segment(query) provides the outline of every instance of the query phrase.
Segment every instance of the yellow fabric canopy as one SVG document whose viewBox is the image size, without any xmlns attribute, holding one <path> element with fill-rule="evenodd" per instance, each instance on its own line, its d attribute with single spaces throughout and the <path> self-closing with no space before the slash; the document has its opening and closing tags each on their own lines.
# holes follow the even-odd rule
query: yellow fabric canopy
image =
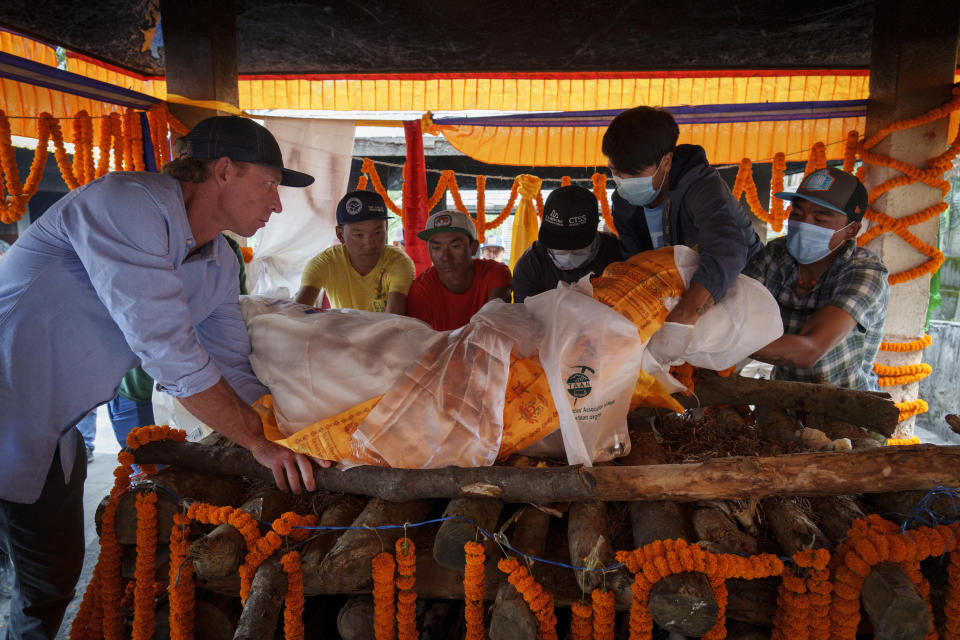
<svg viewBox="0 0 960 640">
<path fill-rule="evenodd" d="M 618 110 L 644 104 L 659 107 L 860 100 L 868 98 L 869 70 L 753 70 L 634 72 L 398 74 L 365 75 L 241 76 L 239 80 L 239 109 L 281 109 L 363 111 L 455 111 L 459 110 L 558 111 Z M 805 160 L 811 146 L 820 140 L 826 143 L 827 159 L 842 159 L 844 141 L 849 130 L 864 131 L 864 117 L 682 124 L 680 142 L 702 145 L 713 163 L 736 163 L 746 156 L 763 163 L 782 150 L 789 160 Z M 534 166 L 603 166 L 606 160 L 599 151 L 603 128 L 594 126 L 520 127 L 459 124 L 436 127 L 460 151 L 485 163 Z M 11 121 L 11 134 L 36 137 L 36 125 L 29 118 L 46 111 L 59 118 L 71 118 L 81 109 L 98 118 L 118 109 L 112 104 L 6 79 L 0 79 L 0 98 Z M 139 75 L 68 51 L 65 70 L 163 100 L 167 99 L 165 78 Z M 54 67 L 57 63 L 54 47 L 11 32 L 0 31 L 0 51 Z"/>
<path fill-rule="evenodd" d="M 747 156 L 755 162 L 770 162 L 777 152 L 784 151 L 788 161 L 806 161 L 811 146 L 820 141 L 826 142 L 828 160 L 843 159 L 845 137 L 850 130 L 864 131 L 865 119 L 861 117 L 806 120 L 680 125 L 680 143 L 703 145 L 712 164 L 735 164 Z M 484 163 L 526 166 L 606 166 L 606 159 L 601 152 L 601 141 L 605 127 L 508 127 L 462 125 L 434 127 L 458 150 Z"/>
</svg>

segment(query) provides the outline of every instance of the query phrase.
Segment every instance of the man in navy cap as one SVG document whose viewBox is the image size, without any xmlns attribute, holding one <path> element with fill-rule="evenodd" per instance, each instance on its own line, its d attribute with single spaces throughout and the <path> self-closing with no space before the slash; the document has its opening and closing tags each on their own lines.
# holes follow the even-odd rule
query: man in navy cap
<svg viewBox="0 0 960 640">
<path fill-rule="evenodd" d="M 851 389 L 878 390 L 877 379 L 872 367 L 881 342 L 889 295 L 887 269 L 877 255 L 855 244 L 868 201 L 866 189 L 854 175 L 833 167 L 813 172 L 805 178 L 795 193 L 781 192 L 775 196 L 793 202 L 789 218 L 787 236 L 773 240 L 764 247 L 747 266 L 744 273 L 763 283 L 779 302 L 785 335 L 752 355 L 755 359 L 774 364 L 774 378 L 807 382 L 828 382 Z"/>
<path fill-rule="evenodd" d="M 284 168 L 279 147 L 270 132 L 250 119 L 217 116 L 199 122 L 185 137 L 183 156 L 164 167 L 164 173 L 113 173 L 70 192 L 43 214 L 0 260 L 0 464 L 0 543 L 13 561 L 16 579 L 8 629 L 11 638 L 54 638 L 79 575 L 84 554 L 82 493 L 85 473 L 83 441 L 74 426 L 92 408 L 112 399 L 124 374 L 138 364 L 200 420 L 250 450 L 259 463 L 271 469 L 280 488 L 315 488 L 310 459 L 268 441 L 251 403 L 268 390 L 253 375 L 249 362 L 250 343 L 238 303 L 238 263 L 221 231 L 250 236 L 281 208 L 278 186 L 308 186 L 313 177 Z"/>
<path fill-rule="evenodd" d="M 407 294 L 415 275 L 415 267 L 412 261 L 401 248 L 387 245 L 387 210 L 383 199 L 376 192 L 355 191 L 347 193 L 338 203 L 336 235 L 340 243 L 325 250 L 309 261 L 302 275 L 301 287 L 296 297 L 297 303 L 315 305 L 321 290 L 325 290 L 333 308 L 348 308 L 405 315 L 407 305 Z"/>
</svg>

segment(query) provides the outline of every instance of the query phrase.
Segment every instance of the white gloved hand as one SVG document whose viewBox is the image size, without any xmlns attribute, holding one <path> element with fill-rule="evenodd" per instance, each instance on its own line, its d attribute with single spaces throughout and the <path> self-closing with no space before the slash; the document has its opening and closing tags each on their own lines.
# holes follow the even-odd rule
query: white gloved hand
<svg viewBox="0 0 960 640">
<path fill-rule="evenodd" d="M 686 351 L 692 341 L 694 325 L 671 322 L 665 322 L 662 326 L 651 338 L 647 346 L 647 350 L 659 363 L 666 365 L 679 364 L 683 361 L 681 357 Z"/>
</svg>

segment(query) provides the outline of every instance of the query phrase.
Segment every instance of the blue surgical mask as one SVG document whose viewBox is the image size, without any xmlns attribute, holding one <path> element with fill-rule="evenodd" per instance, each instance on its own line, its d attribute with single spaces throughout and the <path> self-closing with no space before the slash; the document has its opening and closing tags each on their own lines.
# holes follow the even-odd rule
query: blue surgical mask
<svg viewBox="0 0 960 640">
<path fill-rule="evenodd" d="M 829 229 L 813 224 L 796 221 L 788 221 L 787 248 L 791 256 L 801 264 L 810 264 L 827 256 L 832 250 L 828 245 L 836 232 L 844 230 L 851 223 L 838 230 Z"/>
<path fill-rule="evenodd" d="M 615 175 L 612 176 L 614 182 L 620 195 L 631 204 L 635 206 L 644 206 L 648 205 L 656 199 L 663 185 L 662 180 L 659 187 L 655 188 L 653 185 L 654 179 L 659 171 L 660 163 L 658 163 L 656 172 L 651 176 L 627 178 L 621 178 Z"/>
</svg>

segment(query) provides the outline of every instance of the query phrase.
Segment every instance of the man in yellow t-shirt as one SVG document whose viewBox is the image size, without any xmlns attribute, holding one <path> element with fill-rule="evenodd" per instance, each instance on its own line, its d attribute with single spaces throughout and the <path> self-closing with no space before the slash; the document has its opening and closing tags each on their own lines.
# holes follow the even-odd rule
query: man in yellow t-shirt
<svg viewBox="0 0 960 640">
<path fill-rule="evenodd" d="M 330 247 L 310 260 L 304 270 L 295 302 L 315 306 L 321 290 L 325 290 L 333 308 L 347 308 L 404 315 L 406 311 L 407 294 L 415 275 L 415 265 L 402 249 L 386 245 L 388 214 L 383 200 L 376 192 L 355 191 L 347 193 L 338 203 L 336 235 L 341 244 Z"/>
</svg>

